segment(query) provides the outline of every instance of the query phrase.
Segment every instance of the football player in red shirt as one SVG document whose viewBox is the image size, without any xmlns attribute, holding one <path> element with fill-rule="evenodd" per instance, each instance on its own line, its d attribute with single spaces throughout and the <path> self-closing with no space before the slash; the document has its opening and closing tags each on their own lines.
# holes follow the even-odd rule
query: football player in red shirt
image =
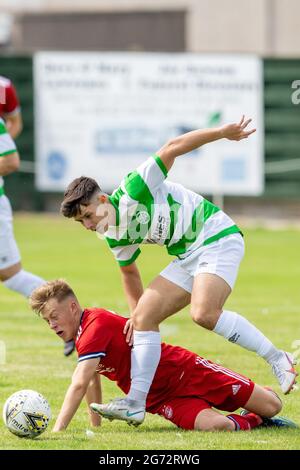
<svg viewBox="0 0 300 470">
<path fill-rule="evenodd" d="M 205 359 L 183 348 L 162 343 L 161 358 L 147 399 L 146 410 L 153 414 L 159 414 L 179 427 L 188 430 L 247 430 L 264 425 L 297 427 L 293 422 L 284 418 L 273 418 L 282 408 L 281 400 L 272 390 L 261 387 L 246 377 Z M 34 291 L 30 298 L 31 308 L 42 316 L 52 330 L 65 341 L 76 338 L 76 347 L 78 354 L 78 363 L 53 430 L 57 432 L 66 429 L 85 395 L 90 408 L 99 414 L 90 413 L 91 425 L 100 425 L 100 414 L 109 419 L 114 419 L 113 415 L 101 409 L 101 389 L 99 373 L 116 382 L 118 387 L 126 394 L 130 387 L 130 365 L 131 360 L 130 347 L 125 338 L 124 330 L 127 319 L 107 310 L 96 308 L 82 309 L 71 287 L 63 279 L 48 282 Z M 241 407 L 248 411 L 243 415 L 232 413 Z M 139 417 L 133 414 L 130 424 L 139 424 Z M 211 407 L 231 413 L 225 416 Z M 128 415 L 124 420 L 128 423 Z"/>
<path fill-rule="evenodd" d="M 12 82 L 7 77 L 0 76 L 0 116 L 5 120 L 7 129 L 13 139 L 16 139 L 22 131 L 23 125 L 20 104 L 17 94 L 16 90 Z"/>
</svg>

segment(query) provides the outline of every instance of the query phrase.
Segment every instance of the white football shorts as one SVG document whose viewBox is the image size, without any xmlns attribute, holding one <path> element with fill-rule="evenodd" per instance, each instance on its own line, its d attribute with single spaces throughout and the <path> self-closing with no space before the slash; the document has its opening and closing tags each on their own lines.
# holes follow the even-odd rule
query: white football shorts
<svg viewBox="0 0 300 470">
<path fill-rule="evenodd" d="M 11 206 L 8 198 L 3 194 L 0 198 L 0 270 L 5 269 L 21 261 L 20 253 L 14 237 L 13 228 L 13 218 Z"/>
<path fill-rule="evenodd" d="M 160 274 L 161 276 L 181 287 L 188 292 L 192 293 L 193 281 L 195 276 L 201 273 L 207 273 L 217 275 L 226 281 L 232 290 L 238 273 L 240 263 L 244 255 L 245 250 L 243 238 L 238 232 L 220 239 L 208 245 L 199 248 L 183 259 L 174 259 Z"/>
</svg>

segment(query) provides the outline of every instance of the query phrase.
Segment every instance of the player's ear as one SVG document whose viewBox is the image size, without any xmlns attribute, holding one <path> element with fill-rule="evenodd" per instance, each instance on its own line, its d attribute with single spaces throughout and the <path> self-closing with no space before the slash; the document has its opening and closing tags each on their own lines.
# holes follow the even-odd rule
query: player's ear
<svg viewBox="0 0 300 470">
<path fill-rule="evenodd" d="M 108 201 L 108 196 L 106 194 L 102 193 L 98 195 L 98 202 L 102 204 L 107 203 Z"/>
<path fill-rule="evenodd" d="M 70 310 L 73 313 L 71 314 L 76 314 L 77 310 L 77 305 L 76 303 L 72 298 L 69 306 Z"/>
</svg>

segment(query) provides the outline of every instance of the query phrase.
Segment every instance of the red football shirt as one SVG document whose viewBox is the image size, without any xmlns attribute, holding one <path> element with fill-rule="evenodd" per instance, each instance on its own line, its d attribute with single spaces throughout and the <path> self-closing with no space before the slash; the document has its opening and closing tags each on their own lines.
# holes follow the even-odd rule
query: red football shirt
<svg viewBox="0 0 300 470">
<path fill-rule="evenodd" d="M 112 312 L 96 308 L 83 310 L 80 326 L 77 333 L 76 343 L 76 347 L 78 354 L 78 362 L 99 357 L 98 373 L 102 374 L 111 380 L 116 381 L 118 386 L 127 394 L 130 386 L 131 349 L 126 342 L 123 329 L 127 319 Z M 147 410 L 157 406 L 170 395 L 174 395 L 176 388 L 180 387 L 184 384 L 186 377 L 186 372 L 194 366 L 197 355 L 180 347 L 169 345 L 162 343 L 162 350 L 161 359 L 154 378 L 147 400 Z"/>
<path fill-rule="evenodd" d="M 20 111 L 20 105 L 18 97 L 15 88 L 10 80 L 4 77 L 0 76 L 0 117 L 4 117 L 12 116 L 16 114 Z"/>
</svg>

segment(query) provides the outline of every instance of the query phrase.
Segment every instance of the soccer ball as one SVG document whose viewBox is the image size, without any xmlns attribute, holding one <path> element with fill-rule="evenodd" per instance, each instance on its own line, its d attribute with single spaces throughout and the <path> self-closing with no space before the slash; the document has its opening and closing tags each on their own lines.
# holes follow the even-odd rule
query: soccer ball
<svg viewBox="0 0 300 470">
<path fill-rule="evenodd" d="M 4 405 L 3 412 L 3 420 L 8 430 L 19 437 L 34 438 L 46 430 L 47 427 L 51 418 L 51 409 L 46 399 L 42 395 L 35 391 L 29 390 L 22 390 L 15 393 L 8 398 Z"/>
</svg>

